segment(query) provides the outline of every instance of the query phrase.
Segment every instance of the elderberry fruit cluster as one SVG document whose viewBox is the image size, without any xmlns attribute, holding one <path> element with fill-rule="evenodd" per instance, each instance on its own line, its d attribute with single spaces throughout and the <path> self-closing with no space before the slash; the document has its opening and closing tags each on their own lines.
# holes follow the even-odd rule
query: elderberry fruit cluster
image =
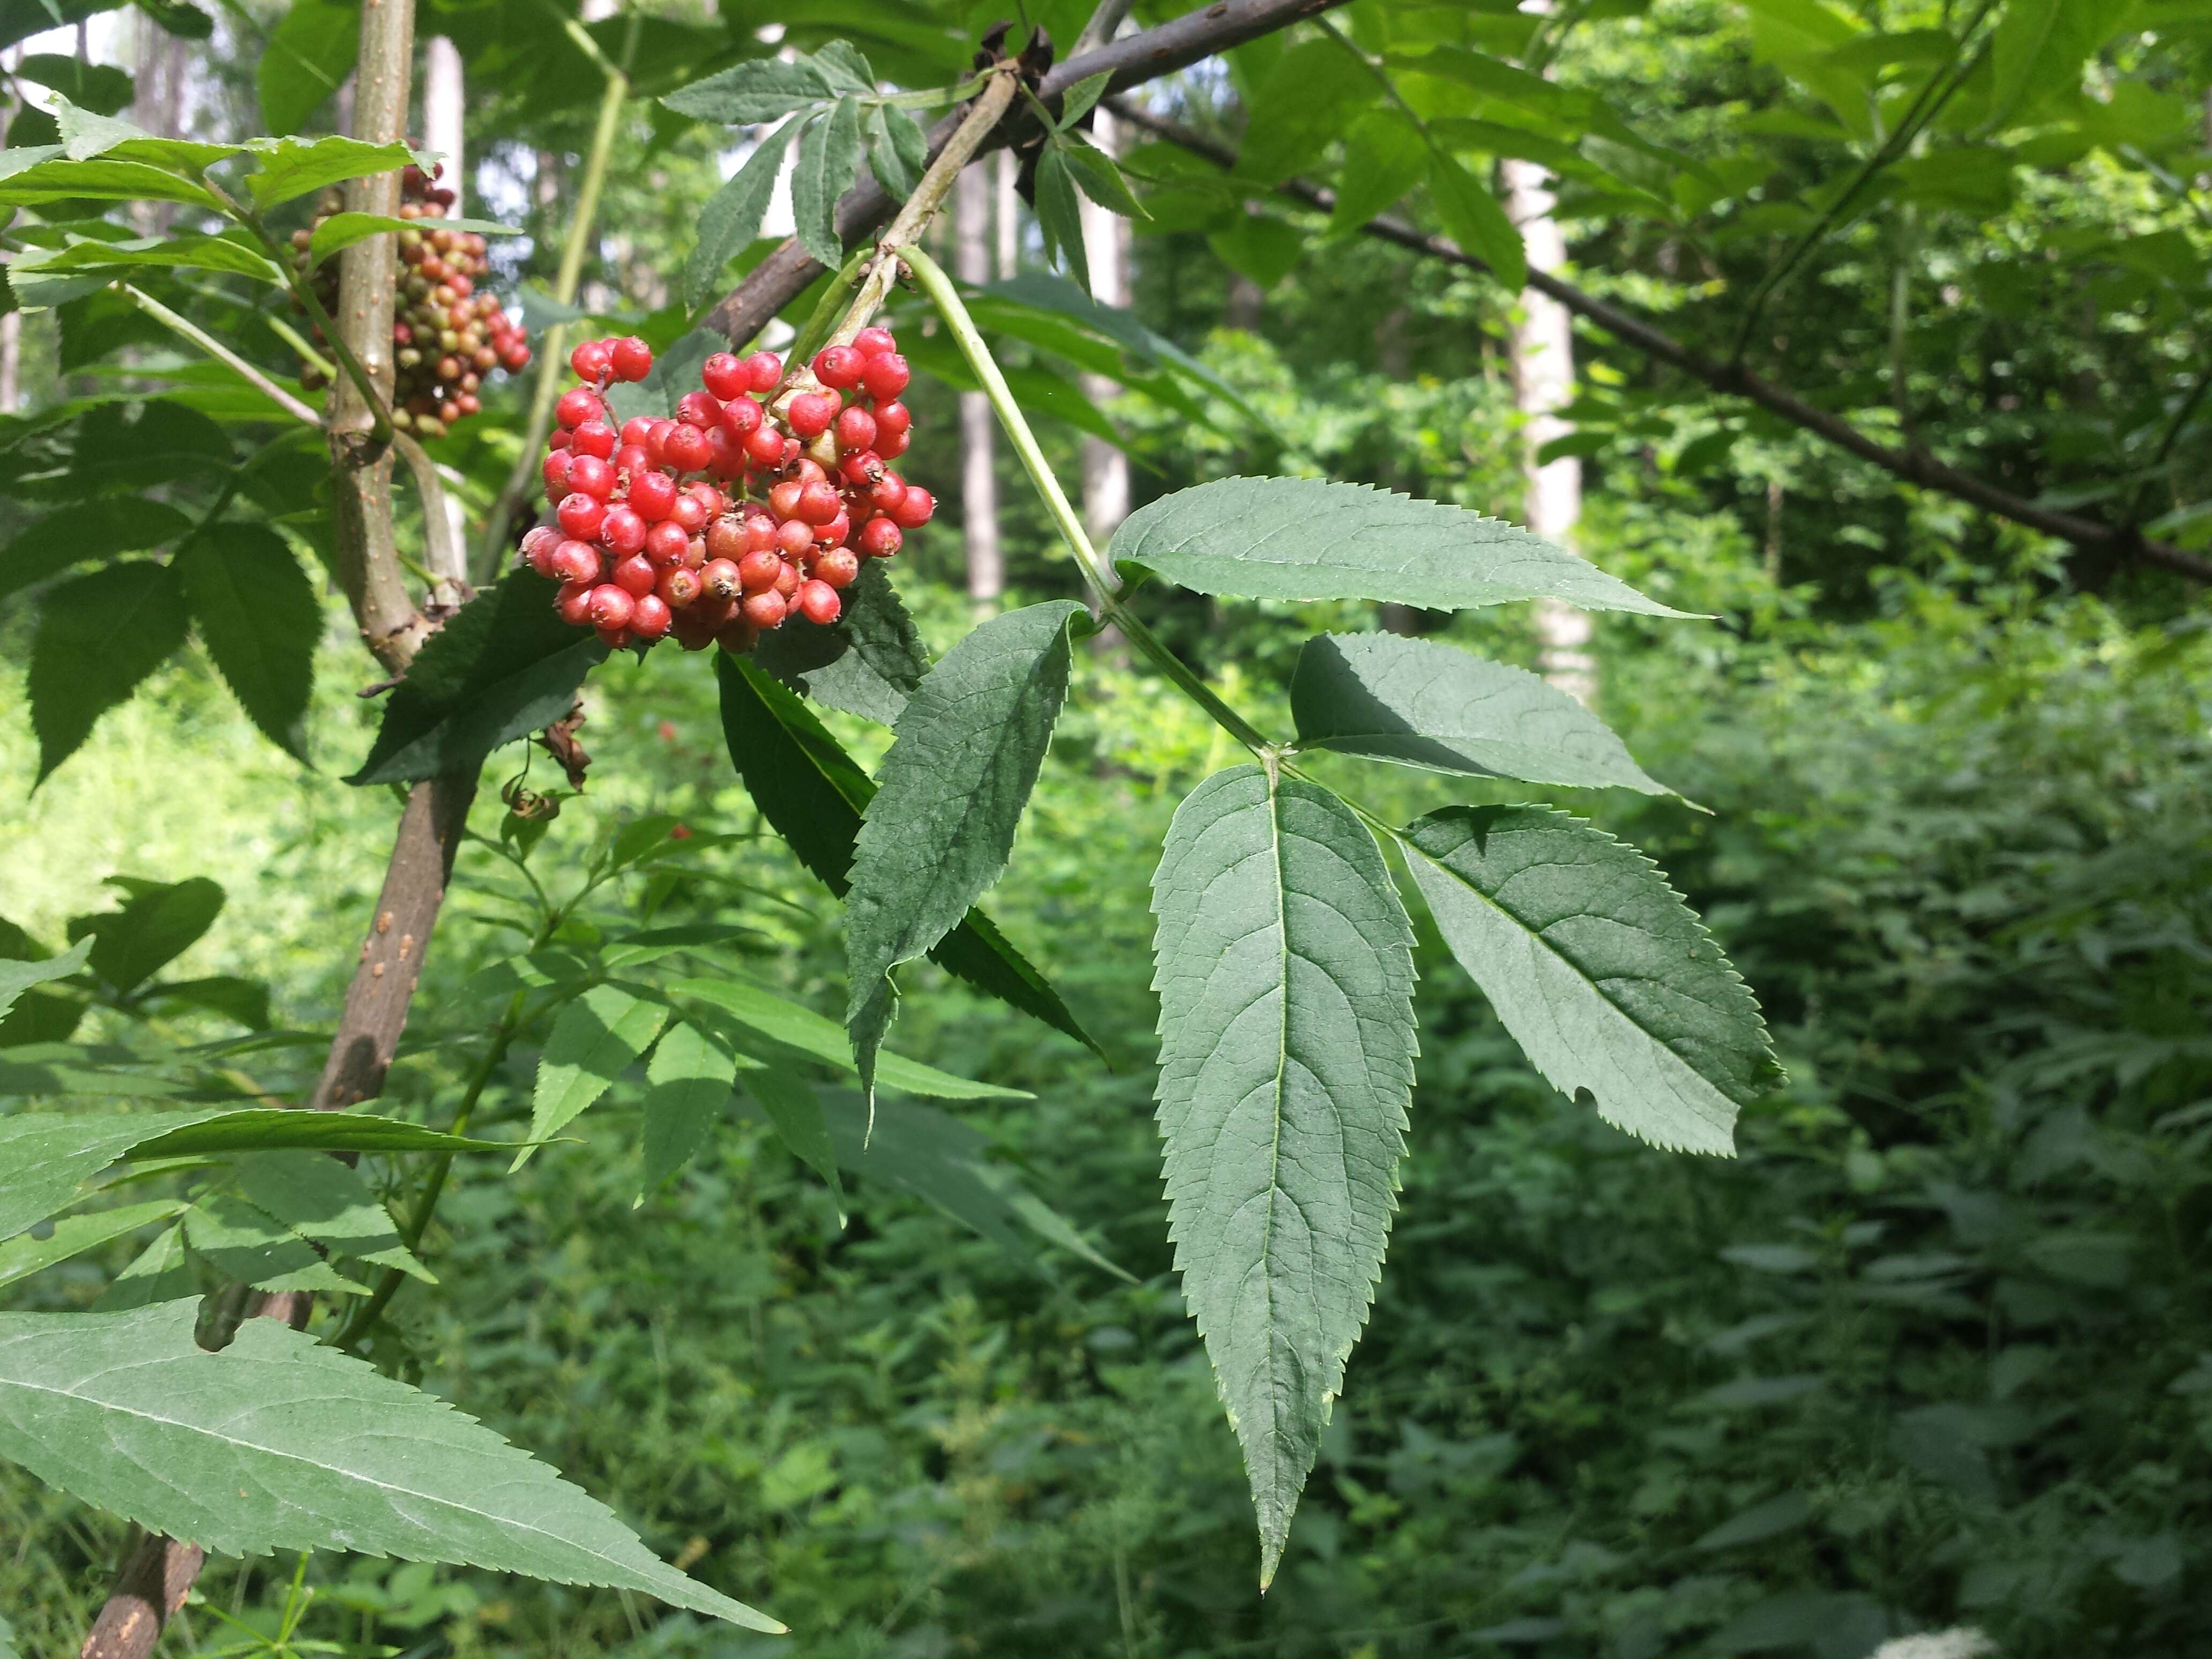
<svg viewBox="0 0 2212 1659">
<path fill-rule="evenodd" d="M 634 417 L 616 428 L 604 398 L 611 382 L 642 380 L 653 369 L 653 353 L 636 337 L 586 341 L 570 354 L 580 383 L 559 398 L 543 476 L 556 522 L 531 530 L 520 545 L 526 562 L 561 586 L 555 606 L 571 624 L 592 626 L 609 646 L 648 645 L 671 635 L 688 651 L 716 643 L 741 653 L 795 613 L 823 626 L 836 622 L 863 558 L 896 555 L 906 532 L 928 523 L 936 505 L 928 489 L 906 483 L 886 463 L 905 451 L 912 417 L 899 398 L 910 374 L 889 330 L 864 328 L 849 344 L 825 348 L 794 388 L 775 354 L 712 355 L 701 368 L 703 388 L 684 393 L 672 418 Z"/>
<path fill-rule="evenodd" d="M 441 438 L 457 421 L 480 412 L 479 392 L 483 377 L 497 368 L 517 373 L 530 362 L 531 351 L 520 323 L 507 316 L 497 297 L 475 287 L 490 270 L 483 236 L 436 225 L 454 204 L 454 193 L 434 182 L 443 168 L 427 177 L 411 164 L 403 171 L 400 218 L 421 222 L 397 233 L 398 286 L 393 328 L 395 356 L 394 424 L 422 438 Z M 328 259 L 313 271 L 314 289 L 326 313 L 335 313 L 338 304 L 338 265 Z M 343 208 L 341 192 L 331 189 L 319 200 L 314 226 Z M 313 228 L 294 233 L 295 258 L 305 270 Z M 301 377 L 311 388 L 322 380 L 312 366 Z"/>
</svg>

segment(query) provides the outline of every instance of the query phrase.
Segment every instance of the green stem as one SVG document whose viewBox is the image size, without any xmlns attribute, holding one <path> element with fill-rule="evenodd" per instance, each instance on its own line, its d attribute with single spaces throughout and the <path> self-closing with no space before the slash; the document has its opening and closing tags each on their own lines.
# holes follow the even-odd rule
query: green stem
<svg viewBox="0 0 2212 1659">
<path fill-rule="evenodd" d="M 909 246 L 900 255 L 939 312 L 989 399 L 1009 440 L 1094 593 L 1100 611 L 1169 678 L 1237 739 L 1255 753 L 1273 755 L 1280 748 L 1244 719 L 1165 646 L 1119 597 L 1117 580 L 1093 546 L 1079 517 L 1051 470 L 1009 386 L 953 284 L 935 261 L 917 246 Z"/>
<path fill-rule="evenodd" d="M 795 369 L 805 367 L 826 342 L 847 307 L 847 300 L 860 282 L 864 270 L 877 255 L 873 246 L 865 246 L 850 256 L 843 266 L 831 276 L 827 288 L 805 325 L 785 353 L 785 361 Z"/>
<path fill-rule="evenodd" d="M 230 369 L 292 417 L 311 427 L 320 428 L 320 416 L 313 409 L 276 384 L 265 374 L 196 325 L 126 282 L 117 284 L 125 297 L 155 319 L 200 348 Z"/>
<path fill-rule="evenodd" d="M 263 320 L 270 331 L 298 354 L 303 362 L 315 369 L 326 380 L 335 378 L 337 371 L 333 365 L 322 356 L 303 336 L 279 317 L 264 315 Z"/>
</svg>

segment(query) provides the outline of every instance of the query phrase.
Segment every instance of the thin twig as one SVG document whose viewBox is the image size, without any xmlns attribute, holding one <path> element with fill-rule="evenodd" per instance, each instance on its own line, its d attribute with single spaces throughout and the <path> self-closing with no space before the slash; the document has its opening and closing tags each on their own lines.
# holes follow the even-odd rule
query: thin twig
<svg viewBox="0 0 2212 1659">
<path fill-rule="evenodd" d="M 205 331 L 126 282 L 115 284 L 131 301 L 161 324 L 202 349 L 271 401 L 289 416 L 319 429 L 322 419 L 319 412 L 277 385 L 263 372 Z"/>
</svg>

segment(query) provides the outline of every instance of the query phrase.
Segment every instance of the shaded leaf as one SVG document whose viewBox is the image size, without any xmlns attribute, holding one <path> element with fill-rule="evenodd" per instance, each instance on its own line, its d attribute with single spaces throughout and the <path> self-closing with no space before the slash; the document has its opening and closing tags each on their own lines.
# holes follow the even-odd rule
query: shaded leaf
<svg viewBox="0 0 2212 1659">
<path fill-rule="evenodd" d="M 301 1235 L 247 1201 L 227 1192 L 203 1193 L 181 1218 L 187 1248 L 225 1279 L 270 1291 L 309 1291 L 329 1293 L 366 1294 L 370 1287 L 341 1273 Z"/>
<path fill-rule="evenodd" d="M 1410 927 L 1374 838 L 1343 802 L 1319 787 L 1247 764 L 1213 775 L 1177 808 L 1152 886 L 1161 1048 L 1158 1100 L 1176 1265 L 1243 1452 L 1260 1525 L 1262 1586 L 1273 1577 L 1349 1355 L 1366 1318 L 1394 1211 L 1416 1050 Z"/>
<path fill-rule="evenodd" d="M 89 966 L 119 995 L 127 996 L 204 935 L 225 906 L 224 889 L 207 878 L 195 878 L 174 884 L 134 883 L 121 909 L 74 918 L 68 927 L 71 939 L 90 939 Z"/>
<path fill-rule="evenodd" d="M 184 643 L 187 620 L 176 572 L 149 561 L 127 561 L 66 580 L 43 593 L 27 678 L 33 726 L 40 744 L 40 782 L 85 743 L 100 714 L 125 701 Z"/>
<path fill-rule="evenodd" d="M 321 609 L 315 588 L 283 538 L 265 525 L 234 521 L 216 525 L 182 550 L 173 562 L 193 623 L 215 665 L 255 725 L 274 743 L 298 758 L 306 759 L 305 719 L 312 700 L 313 659 L 321 629 Z"/>
<path fill-rule="evenodd" d="M 748 1034 L 767 1041 L 774 1057 L 803 1056 L 851 1074 L 855 1070 L 846 1034 L 836 1022 L 743 980 L 694 978 L 678 981 L 669 988 L 678 994 L 694 998 L 727 1015 Z M 880 1057 L 877 1077 L 881 1086 L 915 1094 L 957 1099 L 1030 1097 L 1026 1091 L 965 1079 L 886 1051 Z"/>
<path fill-rule="evenodd" d="M 337 1254 L 400 1269 L 428 1283 L 437 1281 L 405 1246 L 389 1213 L 355 1168 L 320 1152 L 298 1151 L 252 1152 L 234 1159 L 234 1170 L 241 1194 L 249 1203 L 302 1237 L 325 1246 Z"/>
<path fill-rule="evenodd" d="M 264 124 L 270 132 L 284 136 L 299 131 L 345 79 L 357 61 L 360 19 L 358 10 L 337 0 L 293 0 L 270 33 L 255 70 L 256 88 Z"/>
<path fill-rule="evenodd" d="M 73 948 L 61 955 L 38 960 L 0 959 L 0 1016 L 4 1016 L 14 1007 L 18 998 L 30 987 L 71 975 L 84 969 L 93 943 L 80 939 Z"/>
<path fill-rule="evenodd" d="M 894 198 L 902 201 L 912 196 L 927 167 L 927 141 L 920 126 L 903 109 L 878 104 L 866 112 L 865 127 L 869 167 L 879 184 Z"/>
<path fill-rule="evenodd" d="M 1516 293 L 1527 283 L 1526 254 L 1519 232 L 1490 191 L 1454 157 L 1440 152 L 1431 154 L 1429 168 L 1431 198 L 1444 231 L 1465 252 L 1486 262 L 1504 288 Z"/>
<path fill-rule="evenodd" d="M 122 1270 L 93 1305 L 93 1311 L 111 1313 L 198 1295 L 198 1279 L 185 1244 L 181 1225 L 173 1225 L 164 1231 Z"/>
<path fill-rule="evenodd" d="M 423 222 L 345 210 L 325 218 L 313 229 L 308 251 L 311 263 L 315 264 L 371 236 L 408 228 L 421 228 Z M 489 220 L 469 218 L 442 218 L 434 222 L 438 228 L 495 237 L 520 234 L 519 228 Z"/>
<path fill-rule="evenodd" d="M 113 115 L 131 104 L 135 94 L 132 78 L 122 70 L 55 53 L 40 53 L 25 56 L 12 68 L 15 76 L 56 90 L 76 106 L 97 114 Z"/>
<path fill-rule="evenodd" d="M 825 118 L 810 125 L 801 140 L 790 186 L 796 235 L 808 254 L 830 270 L 842 264 L 845 252 L 836 224 L 836 203 L 854 180 L 860 158 L 860 101 L 850 94 L 838 100 Z"/>
<path fill-rule="evenodd" d="M 931 667 L 929 656 L 881 561 L 868 560 L 843 595 L 844 607 L 837 623 L 820 627 L 795 613 L 781 628 L 763 635 L 752 655 L 755 664 L 814 701 L 889 726 L 896 721 L 907 700 Z"/>
<path fill-rule="evenodd" d="M 190 529 L 191 520 L 171 505 L 134 496 L 127 498 L 102 497 L 70 502 L 17 533 L 0 552 L 0 598 L 57 574 L 77 562 L 161 546 Z"/>
<path fill-rule="evenodd" d="M 847 1210 L 846 1198 L 821 1099 L 813 1087 L 787 1067 L 770 1065 L 745 1072 L 741 1079 L 744 1092 L 759 1108 L 788 1151 L 824 1179 L 842 1218 Z"/>
<path fill-rule="evenodd" d="M 668 1012 L 664 1006 L 609 983 L 591 986 L 563 1008 L 554 1025 L 540 1061 L 534 1089 L 532 1139 L 547 1139 L 597 1101 L 620 1074 L 641 1055 L 659 1032 Z M 533 1156 L 535 1147 L 526 1146 L 517 1153 L 514 1167 L 519 1168 Z"/>
<path fill-rule="evenodd" d="M 1345 136 L 1345 162 L 1339 176 L 1329 229 L 1332 238 L 1351 234 L 1399 202 L 1425 174 L 1429 152 L 1419 131 L 1395 109 L 1379 109 L 1363 114 Z"/>
<path fill-rule="evenodd" d="M 1041 153 L 1034 173 L 1033 206 L 1036 222 L 1044 239 L 1047 258 L 1063 266 L 1075 283 L 1087 294 L 1091 289 L 1078 190 L 1061 148 L 1050 145 Z"/>
<path fill-rule="evenodd" d="M 185 1206 L 179 1200 L 163 1200 L 105 1210 L 60 1220 L 44 1240 L 23 1234 L 0 1244 L 0 1287 L 101 1246 L 141 1227 L 173 1218 Z"/>
<path fill-rule="evenodd" d="M 671 1027 L 654 1049 L 647 1067 L 648 1088 L 643 1100 L 642 1170 L 639 1199 L 657 1188 L 695 1155 L 732 1099 L 737 1062 L 732 1050 L 695 1024 L 680 1022 Z"/>
<path fill-rule="evenodd" d="M 1254 94 L 1235 176 L 1262 185 L 1273 185 L 1310 167 L 1342 132 L 1353 109 L 1380 97 L 1379 83 L 1357 57 L 1335 40 L 1318 37 L 1290 47 L 1281 54 Z"/>
</svg>

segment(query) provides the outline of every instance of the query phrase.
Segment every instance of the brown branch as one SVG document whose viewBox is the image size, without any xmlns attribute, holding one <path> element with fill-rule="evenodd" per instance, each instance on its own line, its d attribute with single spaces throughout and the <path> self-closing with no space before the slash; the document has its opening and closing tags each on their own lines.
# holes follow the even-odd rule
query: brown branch
<svg viewBox="0 0 2212 1659">
<path fill-rule="evenodd" d="M 79 1659 L 118 1659 L 118 1656 L 149 1654 L 167 1620 L 182 1606 L 201 1569 L 205 1553 L 199 1547 L 147 1534 L 134 1526 L 125 1547 L 125 1561 L 115 1587 L 81 1647 Z"/>
<path fill-rule="evenodd" d="M 1887 447 L 1841 417 L 1739 366 L 1705 356 L 1632 313 L 1545 272 L 1530 270 L 1528 284 L 1618 338 L 1725 393 L 1745 398 L 1910 483 L 1954 496 L 2007 520 L 2088 550 L 2157 566 L 2199 581 L 2212 581 L 2212 562 L 2179 547 L 2148 538 L 2135 525 L 2114 526 L 2040 505 L 1942 461 L 1919 446 Z M 1225 168 L 1234 167 L 1237 154 L 1226 145 L 1122 100 L 1108 100 L 1115 116 Z M 1448 240 L 1387 214 L 1362 227 L 1365 234 L 1475 270 L 1488 272 L 1487 264 Z M 1321 211 L 1334 210 L 1335 192 L 1299 179 L 1278 185 L 1279 192 Z"/>
<path fill-rule="evenodd" d="M 1332 9 L 1346 0 L 1220 0 L 1212 5 L 1072 58 L 1047 74 L 1037 91 L 1048 104 L 1087 77 L 1110 73 L 1109 91 L 1126 90 Z M 702 326 L 720 332 L 735 348 L 747 342 L 821 274 L 823 268 L 806 255 L 794 237 L 780 246 L 704 319 Z M 890 221 L 899 204 L 872 178 L 848 192 L 840 203 L 836 222 L 841 240 L 849 244 Z M 933 162 L 961 125 L 962 112 L 941 119 L 928 135 Z M 980 147 L 988 149 L 1007 142 L 1005 123 Z"/>
</svg>

